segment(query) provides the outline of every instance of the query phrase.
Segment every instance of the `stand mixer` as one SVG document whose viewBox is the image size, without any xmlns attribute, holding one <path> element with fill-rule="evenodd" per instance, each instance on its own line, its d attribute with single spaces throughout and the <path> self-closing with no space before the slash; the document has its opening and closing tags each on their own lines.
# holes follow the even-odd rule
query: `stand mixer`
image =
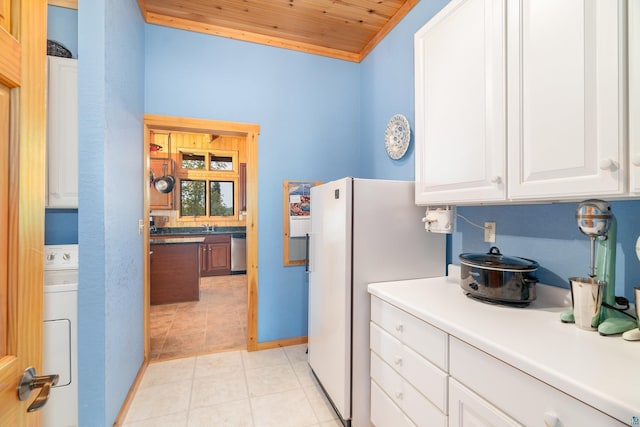
<svg viewBox="0 0 640 427">
<path fill-rule="evenodd" d="M 615 290 L 615 269 L 617 234 L 617 222 L 608 203 L 604 201 L 595 199 L 589 199 L 578 204 L 576 211 L 576 218 L 580 231 L 590 238 L 590 268 L 589 277 L 592 279 L 596 278 L 606 283 L 600 315 L 599 322 L 597 326 L 598 332 L 602 335 L 610 335 L 619 334 L 638 327 L 636 320 L 629 317 L 614 308 L 616 303 Z M 567 323 L 573 323 L 575 319 L 573 310 L 561 313 L 561 321 Z M 596 246 L 597 239 L 597 259 L 595 258 Z"/>
</svg>

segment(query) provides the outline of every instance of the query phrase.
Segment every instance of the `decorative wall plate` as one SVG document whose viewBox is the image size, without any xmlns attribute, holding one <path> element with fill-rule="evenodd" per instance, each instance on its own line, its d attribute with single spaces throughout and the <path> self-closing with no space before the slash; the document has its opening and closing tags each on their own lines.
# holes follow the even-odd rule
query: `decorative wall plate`
<svg viewBox="0 0 640 427">
<path fill-rule="evenodd" d="M 385 134 L 385 147 L 388 154 L 392 159 L 397 160 L 404 156 L 408 148 L 410 140 L 410 129 L 409 124 L 405 116 L 401 114 L 396 114 L 389 120 Z"/>
</svg>

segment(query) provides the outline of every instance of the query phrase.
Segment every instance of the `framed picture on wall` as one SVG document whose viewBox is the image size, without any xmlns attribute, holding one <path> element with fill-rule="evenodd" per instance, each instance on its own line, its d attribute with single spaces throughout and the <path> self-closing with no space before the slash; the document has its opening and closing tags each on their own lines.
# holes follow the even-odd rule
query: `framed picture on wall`
<svg viewBox="0 0 640 427">
<path fill-rule="evenodd" d="M 310 191 L 312 187 L 321 183 L 312 181 L 284 181 L 283 188 L 283 237 L 284 243 L 283 258 L 285 266 L 294 265 L 304 265 L 306 257 L 306 234 L 310 232 L 311 222 L 311 196 Z"/>
</svg>

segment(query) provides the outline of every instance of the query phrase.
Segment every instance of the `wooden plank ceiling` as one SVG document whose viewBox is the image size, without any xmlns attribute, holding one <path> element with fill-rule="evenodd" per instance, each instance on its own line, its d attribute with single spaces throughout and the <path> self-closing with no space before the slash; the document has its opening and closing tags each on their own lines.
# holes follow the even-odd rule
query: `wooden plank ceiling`
<svg viewBox="0 0 640 427">
<path fill-rule="evenodd" d="M 360 62 L 391 29 L 404 17 L 419 0 L 138 0 L 146 22 L 166 26 L 305 52 L 356 62 Z"/>
</svg>

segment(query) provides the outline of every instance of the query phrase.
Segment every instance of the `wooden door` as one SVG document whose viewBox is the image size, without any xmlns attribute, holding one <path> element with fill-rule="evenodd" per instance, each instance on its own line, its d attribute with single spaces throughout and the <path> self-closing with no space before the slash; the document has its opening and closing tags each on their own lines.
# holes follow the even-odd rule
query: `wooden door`
<svg viewBox="0 0 640 427">
<path fill-rule="evenodd" d="M 0 426 L 35 426 L 40 424 L 39 412 L 27 413 L 27 407 L 36 396 L 37 391 L 25 402 L 19 401 L 16 390 L 20 378 L 25 368 L 32 366 L 40 371 L 42 359 L 42 314 L 43 282 L 45 134 L 46 2 L 42 0 L 0 0 L 0 390 Z"/>
</svg>

